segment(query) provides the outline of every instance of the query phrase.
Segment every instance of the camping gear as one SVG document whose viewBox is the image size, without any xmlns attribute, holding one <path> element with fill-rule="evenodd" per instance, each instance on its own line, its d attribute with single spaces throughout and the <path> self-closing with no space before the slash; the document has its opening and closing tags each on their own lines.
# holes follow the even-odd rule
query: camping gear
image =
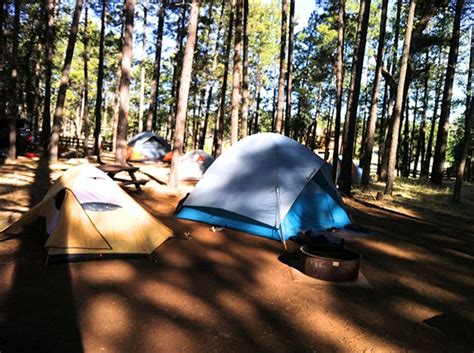
<svg viewBox="0 0 474 353">
<path fill-rule="evenodd" d="M 360 255 L 357 253 L 340 246 L 325 244 L 308 244 L 300 247 L 300 255 L 302 263 L 302 268 L 304 273 L 312 277 L 328 281 L 337 282 L 345 282 L 357 280 L 360 264 Z"/>
<path fill-rule="evenodd" d="M 189 152 L 180 157 L 177 166 L 177 171 L 178 179 L 182 181 L 196 181 L 201 179 L 203 175 L 209 167 L 214 161 L 214 158 L 202 150 L 196 150 Z"/>
<path fill-rule="evenodd" d="M 113 254 L 129 255 L 150 254 L 172 235 L 172 231 L 155 219 L 138 204 L 110 178 L 103 172 L 91 165 L 79 165 L 68 170 L 53 184 L 41 202 L 25 214 L 17 221 L 1 232 L 9 232 L 34 222 L 40 217 L 46 218 L 46 231 L 49 235 L 45 244 L 48 256 L 63 257 L 69 260 L 95 258 Z"/>
<path fill-rule="evenodd" d="M 260 133 L 244 138 L 225 152 L 213 163 L 177 212 L 177 217 L 235 229 L 252 234 L 285 242 L 291 236 L 304 229 L 310 229 L 315 232 L 334 227 L 342 227 L 351 222 L 341 198 L 331 178 L 329 167 L 323 160 L 307 148 L 294 140 L 279 134 L 269 133 Z"/>
<path fill-rule="evenodd" d="M 156 161 L 160 160 L 171 150 L 171 146 L 167 141 L 160 137 L 149 131 L 148 131 L 137 134 L 128 142 L 127 153 L 127 160 L 134 161 Z"/>
</svg>

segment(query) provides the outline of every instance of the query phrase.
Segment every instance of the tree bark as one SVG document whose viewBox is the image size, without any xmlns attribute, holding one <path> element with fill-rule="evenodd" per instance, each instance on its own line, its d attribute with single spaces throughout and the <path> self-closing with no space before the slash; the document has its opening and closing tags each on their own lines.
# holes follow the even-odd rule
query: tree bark
<svg viewBox="0 0 474 353">
<path fill-rule="evenodd" d="M 282 133 L 283 108 L 284 90 L 286 74 L 286 47 L 288 7 L 287 0 L 282 0 L 282 10 L 281 29 L 280 52 L 280 64 L 279 77 L 278 92 L 277 107 L 275 127 L 275 132 Z"/>
<path fill-rule="evenodd" d="M 441 75 L 437 79 L 435 90 L 435 99 L 431 124 L 430 133 L 428 138 L 428 142 L 426 150 L 426 155 L 420 172 L 421 176 L 428 176 L 431 162 L 433 147 L 434 135 L 435 131 L 436 121 L 438 117 L 438 109 L 441 96 L 442 83 L 442 79 Z M 441 53 L 437 64 L 439 65 L 441 60 Z"/>
<path fill-rule="evenodd" d="M 347 127 L 347 137 L 343 146 L 343 157 L 341 165 L 341 178 L 342 180 L 341 191 L 349 195 L 351 191 L 352 181 L 352 157 L 353 159 L 355 133 L 361 81 L 367 36 L 367 31 L 370 12 L 370 6 L 371 0 L 361 0 L 360 5 L 358 30 L 356 42 L 354 49 L 354 55 L 351 79 L 351 88 L 348 101 L 348 114 L 346 115 L 348 122 Z"/>
<path fill-rule="evenodd" d="M 460 34 L 460 27 L 462 14 L 462 10 L 464 5 L 464 0 L 457 0 L 452 34 L 448 59 L 448 66 L 446 72 L 446 77 L 441 108 L 440 120 L 439 123 L 435 149 L 432 172 L 430 181 L 434 184 L 441 185 L 443 176 L 445 170 L 444 166 L 446 157 L 447 142 L 449 126 L 449 119 L 451 107 L 452 92 L 458 55 Z"/>
<path fill-rule="evenodd" d="M 370 178 L 370 172 L 374 142 L 374 136 L 377 118 L 377 112 L 382 68 L 383 64 L 383 52 L 385 44 L 388 0 L 383 0 L 378 44 L 374 82 L 369 119 L 366 137 L 366 141 L 364 154 L 364 164 L 362 167 L 363 171 L 361 183 L 362 186 L 368 186 Z"/>
<path fill-rule="evenodd" d="M 294 46 L 294 33 L 295 19 L 294 21 L 295 13 L 295 0 L 290 0 L 290 19 L 289 24 L 288 47 L 288 55 L 287 70 L 286 74 L 287 78 L 286 91 L 286 98 L 285 121 L 285 135 L 290 137 L 291 115 L 291 105 L 292 83 L 293 54 Z"/>
<path fill-rule="evenodd" d="M 412 174 L 413 178 L 417 177 L 418 165 L 421 156 L 421 167 L 424 163 L 424 159 L 426 146 L 425 137 L 426 139 L 426 117 L 428 109 L 429 95 L 429 76 L 430 70 L 429 55 L 429 51 L 427 50 L 425 55 L 424 90 L 423 102 L 422 115 L 422 119 L 420 124 L 419 133 L 416 150 L 413 170 Z"/>
<path fill-rule="evenodd" d="M 240 135 L 242 139 L 247 136 L 248 132 L 248 119 L 249 97 L 249 80 L 248 65 L 249 67 L 248 50 L 249 45 L 248 42 L 248 24 L 249 0 L 243 0 L 243 71 L 242 94 L 242 106 L 241 129 Z"/>
<path fill-rule="evenodd" d="M 384 193 L 392 195 L 394 183 L 394 172 L 397 155 L 398 137 L 400 126 L 400 119 L 403 101 L 404 97 L 403 96 L 410 52 L 411 40 L 411 33 L 412 35 L 414 17 L 416 6 L 416 0 L 411 0 L 408 13 L 404 42 L 403 51 L 401 59 L 400 71 L 395 104 L 392 118 L 393 124 L 387 171 L 387 180 Z"/>
<path fill-rule="evenodd" d="M 176 187 L 178 183 L 177 166 L 178 159 L 179 159 L 183 152 L 183 145 L 185 129 L 186 115 L 188 97 L 191 78 L 194 52 L 196 42 L 199 17 L 199 12 L 200 0 L 193 0 L 192 5 L 186 46 L 181 74 L 179 98 L 175 125 L 176 125 L 173 144 L 173 155 L 171 163 L 169 182 L 168 185 L 172 187 Z"/>
<path fill-rule="evenodd" d="M 98 77 L 97 75 L 97 87 L 95 107 L 94 115 L 95 119 L 94 134 L 94 149 L 93 153 L 97 156 L 99 162 L 100 160 L 101 138 L 101 132 L 102 128 L 101 123 L 102 96 L 104 73 L 104 68 L 105 46 L 104 47 L 105 39 L 106 16 L 107 10 L 107 0 L 102 0 L 101 29 L 100 33 L 99 50 Z"/>
<path fill-rule="evenodd" d="M 142 54 L 140 66 L 140 78 L 139 101 L 139 106 L 138 127 L 138 131 L 141 132 L 143 131 L 144 102 L 145 81 L 146 69 L 145 65 L 146 51 L 146 41 L 147 19 L 147 0 L 144 0 L 143 5 L 143 35 L 142 50 Z"/>
<path fill-rule="evenodd" d="M 5 92 L 6 90 L 5 83 L 3 80 L 4 76 L 5 64 L 5 55 L 0 55 L 0 73 L 2 79 L 0 81 L 0 117 L 5 116 L 5 110 L 6 106 L 5 97 Z M 4 27 L 6 14 L 5 5 L 6 0 L 0 0 L 0 53 L 6 53 L 7 51 L 6 43 L 5 38 L 5 31 Z"/>
<path fill-rule="evenodd" d="M 214 88 L 214 81 L 212 80 L 209 84 L 207 91 L 207 102 L 201 116 L 204 115 L 202 128 L 199 143 L 199 148 L 204 149 L 207 131 L 208 129 L 210 109 L 212 101 L 212 97 Z M 221 10 L 218 23 L 216 41 L 213 53 L 213 63 L 211 68 L 210 73 L 215 74 L 217 66 L 217 61 L 219 49 L 219 39 L 221 36 L 221 30 L 223 23 L 224 16 L 224 12 L 226 0 L 222 0 Z"/>
<path fill-rule="evenodd" d="M 339 145 L 341 124 L 342 104 L 343 76 L 343 72 L 344 28 L 345 0 L 339 0 L 338 19 L 338 32 L 337 51 L 336 74 L 336 108 L 335 125 L 334 140 L 333 161 L 339 161 Z M 332 168 L 332 177 L 335 183 L 337 182 L 337 163 L 333 163 Z"/>
<path fill-rule="evenodd" d="M 20 22 L 20 10 L 21 0 L 15 0 L 14 5 L 15 9 L 13 31 L 12 37 L 13 43 L 12 41 L 10 80 L 9 84 L 10 104 L 9 139 L 8 158 L 12 160 L 16 159 L 16 122 L 18 118 L 19 109 L 18 104 L 18 95 L 17 90 L 18 78 L 18 55 Z"/>
<path fill-rule="evenodd" d="M 227 86 L 228 75 L 229 65 L 229 60 L 231 48 L 233 27 L 234 21 L 234 11 L 232 6 L 231 11 L 229 18 L 228 28 L 226 41 L 226 45 L 224 55 L 224 67 L 222 85 L 220 95 L 220 103 L 216 119 L 216 124 L 214 138 L 214 157 L 218 157 L 222 152 L 223 137 L 224 133 L 225 113 L 226 94 Z"/>
<path fill-rule="evenodd" d="M 132 59 L 133 37 L 134 16 L 135 8 L 135 0 L 126 0 L 125 5 L 125 11 L 124 15 L 125 19 L 125 28 L 123 46 L 122 50 L 121 65 L 120 96 L 120 104 L 117 131 L 117 136 L 115 156 L 116 163 L 126 165 L 126 148 L 128 133 L 128 120 L 130 97 L 130 90 L 131 68 Z"/>
<path fill-rule="evenodd" d="M 60 135 L 66 93 L 69 81 L 69 75 L 71 68 L 71 64 L 78 32 L 79 22 L 83 4 L 83 0 L 76 0 L 76 4 L 73 16 L 68 42 L 65 59 L 62 71 L 56 106 L 54 115 L 52 132 L 49 145 L 48 144 L 49 156 L 49 161 L 55 163 L 58 159 L 58 153 L 59 133 Z"/>
<path fill-rule="evenodd" d="M 468 152 L 472 137 L 471 130 L 473 125 L 474 115 L 473 93 L 472 77 L 474 69 L 474 25 L 471 25 L 471 40 L 470 59 L 468 76 L 467 85 L 465 122 L 463 142 L 462 143 L 462 151 L 461 158 L 457 167 L 457 172 L 453 195 L 453 202 L 458 203 L 461 201 L 461 192 L 462 184 L 466 167 L 466 163 Z"/>
<path fill-rule="evenodd" d="M 386 77 L 386 82 L 390 84 L 390 91 L 387 112 L 386 135 L 384 148 L 378 173 L 378 180 L 386 182 L 387 176 L 387 171 L 389 155 L 390 154 L 391 138 L 393 131 L 393 123 L 391 119 L 393 115 L 393 109 L 395 101 L 395 96 L 397 88 L 391 84 Z M 395 75 L 398 65 L 398 61 L 397 57 L 398 53 L 398 46 L 400 30 L 400 22 L 402 7 L 402 0 L 397 0 L 397 9 L 394 27 L 394 38 L 392 50 L 391 75 L 392 79 Z"/>
<path fill-rule="evenodd" d="M 84 93 L 84 107 L 82 116 L 82 120 L 84 124 L 84 135 L 86 154 L 90 151 L 88 150 L 90 129 L 89 118 L 88 101 L 88 92 L 89 88 L 88 83 L 88 40 L 89 42 L 88 33 L 88 7 L 87 0 L 84 0 L 84 23 L 83 44 L 84 48 L 83 50 L 84 72 L 84 81 L 83 85 Z"/>
<path fill-rule="evenodd" d="M 155 55 L 153 78 L 150 96 L 150 104 L 147 116 L 146 130 L 148 131 L 157 130 L 158 123 L 157 120 L 157 106 L 159 86 L 160 80 L 161 58 L 162 45 L 165 14 L 165 8 L 167 4 L 167 0 L 162 0 L 159 11 L 158 17 L 157 40 L 156 38 Z"/>
<path fill-rule="evenodd" d="M 234 8 L 235 8 L 235 27 L 234 50 L 233 62 L 234 64 L 233 68 L 232 99 L 231 124 L 231 145 L 235 144 L 238 139 L 238 130 L 240 102 L 240 94 L 241 68 L 241 56 L 242 34 L 243 30 L 242 21 L 242 16 L 243 0 L 236 0 Z"/>
</svg>

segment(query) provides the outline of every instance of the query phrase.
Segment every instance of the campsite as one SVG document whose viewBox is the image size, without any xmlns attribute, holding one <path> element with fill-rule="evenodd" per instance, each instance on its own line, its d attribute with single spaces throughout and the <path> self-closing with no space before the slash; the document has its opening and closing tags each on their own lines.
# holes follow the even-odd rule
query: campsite
<svg viewBox="0 0 474 353">
<path fill-rule="evenodd" d="M 474 11 L 472 2 L 464 0 L 222 0 L 60 0 L 0 0 L 0 353 L 60 352 L 95 353 L 163 352 L 308 353 L 323 352 L 474 352 L 474 84 Z"/>
</svg>

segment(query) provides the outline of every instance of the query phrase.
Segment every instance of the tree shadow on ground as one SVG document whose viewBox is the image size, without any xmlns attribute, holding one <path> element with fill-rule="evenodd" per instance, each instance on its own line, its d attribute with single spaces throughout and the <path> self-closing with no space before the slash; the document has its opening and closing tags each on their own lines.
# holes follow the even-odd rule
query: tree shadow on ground
<svg viewBox="0 0 474 353">
<path fill-rule="evenodd" d="M 14 240 L 8 240 L 14 243 L 15 254 L 2 254 L 8 257 L 13 255 L 13 261 L 8 264 L 11 268 L 11 286 L 6 300 L 2 304 L 5 314 L 0 324 L 0 351 L 5 352 L 83 352 L 82 344 L 72 292 L 69 265 L 43 267 L 46 256 L 44 245 L 46 238 L 45 232 L 38 226 L 25 227 L 21 234 Z M 31 186 L 30 195 L 30 208 L 40 202 L 44 193 L 37 190 L 46 191 L 49 187 L 50 171 L 47 159 L 39 159 L 35 174 L 34 182 Z"/>
</svg>

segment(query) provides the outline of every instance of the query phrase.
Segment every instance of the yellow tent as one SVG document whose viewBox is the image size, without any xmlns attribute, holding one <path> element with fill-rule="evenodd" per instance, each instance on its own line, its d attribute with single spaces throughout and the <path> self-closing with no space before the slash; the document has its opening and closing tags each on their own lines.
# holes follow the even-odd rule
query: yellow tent
<svg viewBox="0 0 474 353">
<path fill-rule="evenodd" d="M 129 255 L 150 254 L 172 235 L 172 231 L 153 217 L 138 204 L 110 178 L 105 173 L 90 165 L 81 165 L 67 170 L 52 186 L 41 202 L 25 214 L 17 221 L 1 231 L 6 233 L 36 221 L 38 217 L 44 217 L 46 221 L 46 231 L 49 235 L 45 247 L 49 256 L 64 256 L 71 259 L 92 258 L 110 254 L 125 254 Z"/>
</svg>

